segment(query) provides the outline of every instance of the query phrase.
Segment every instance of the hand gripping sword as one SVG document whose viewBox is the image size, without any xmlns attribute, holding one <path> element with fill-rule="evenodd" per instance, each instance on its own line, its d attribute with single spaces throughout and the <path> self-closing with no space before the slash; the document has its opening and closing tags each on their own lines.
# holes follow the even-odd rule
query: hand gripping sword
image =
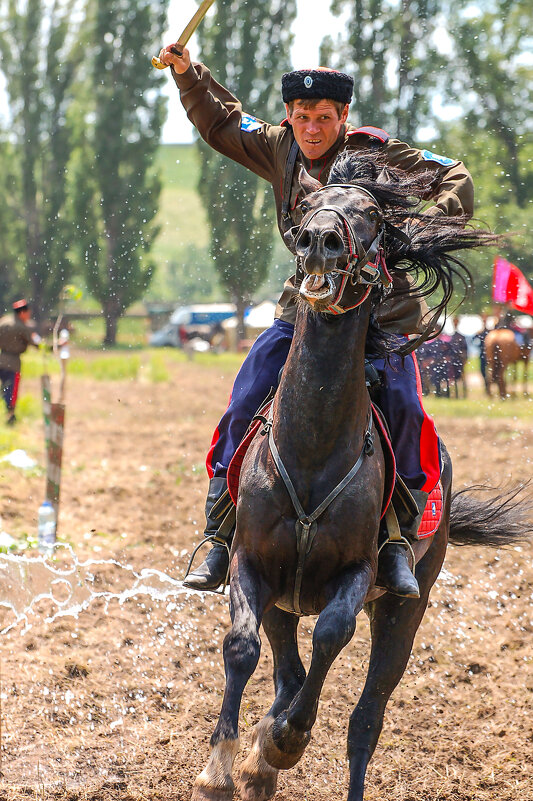
<svg viewBox="0 0 533 801">
<path fill-rule="evenodd" d="M 196 12 L 181 34 L 176 42 L 184 48 L 193 34 L 206 14 L 211 5 L 213 4 L 214 0 L 202 0 Z M 161 70 L 167 67 L 159 58 L 154 56 L 152 59 L 152 65 L 156 68 Z M 177 55 L 181 57 L 182 53 L 178 48 L 174 47 L 170 50 Z"/>
</svg>

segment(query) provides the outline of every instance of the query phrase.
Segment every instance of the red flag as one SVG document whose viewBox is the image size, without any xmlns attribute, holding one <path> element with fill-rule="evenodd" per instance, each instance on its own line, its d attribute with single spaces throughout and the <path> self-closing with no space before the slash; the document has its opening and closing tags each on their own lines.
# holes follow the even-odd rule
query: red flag
<svg viewBox="0 0 533 801">
<path fill-rule="evenodd" d="M 494 262 L 493 291 L 493 298 L 496 302 L 509 304 L 515 309 L 523 313 L 533 315 L 533 289 L 521 271 L 513 264 L 498 256 Z"/>
</svg>

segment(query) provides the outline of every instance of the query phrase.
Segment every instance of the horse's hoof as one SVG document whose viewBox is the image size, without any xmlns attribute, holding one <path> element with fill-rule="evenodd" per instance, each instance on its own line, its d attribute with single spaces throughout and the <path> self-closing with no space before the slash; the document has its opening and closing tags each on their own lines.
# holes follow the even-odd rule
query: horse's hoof
<svg viewBox="0 0 533 801">
<path fill-rule="evenodd" d="M 278 770 L 270 766 L 263 757 L 263 747 L 265 736 L 271 729 L 275 719 L 268 714 L 254 728 L 252 748 L 249 754 L 242 764 L 239 777 L 236 783 L 238 793 L 241 801 L 267 801 L 276 794 Z"/>
<path fill-rule="evenodd" d="M 210 757 L 204 769 L 197 777 L 194 783 L 191 797 L 191 801 L 232 801 L 235 789 L 232 777 L 232 768 L 239 746 L 238 740 L 226 740 L 218 743 L 212 747 Z"/>
<path fill-rule="evenodd" d="M 237 792 L 241 801 L 267 801 L 275 795 L 277 787 L 277 782 L 278 770 L 267 764 L 263 758 L 263 765 L 260 770 L 250 771 L 243 766 L 240 776 L 236 783 Z"/>
<path fill-rule="evenodd" d="M 223 789 L 210 787 L 196 783 L 194 784 L 191 796 L 191 801 L 232 801 L 234 793 L 234 789 L 226 788 Z"/>
<path fill-rule="evenodd" d="M 301 758 L 311 738 L 311 732 L 300 733 L 289 727 L 286 720 L 286 716 L 284 712 L 274 723 L 266 735 L 263 744 L 263 757 L 270 766 L 279 770 L 287 770 L 295 766 Z"/>
</svg>

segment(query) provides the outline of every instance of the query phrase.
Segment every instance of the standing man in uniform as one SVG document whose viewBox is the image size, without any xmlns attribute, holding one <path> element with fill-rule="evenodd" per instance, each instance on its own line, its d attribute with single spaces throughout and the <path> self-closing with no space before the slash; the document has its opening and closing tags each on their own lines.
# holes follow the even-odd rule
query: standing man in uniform
<svg viewBox="0 0 533 801">
<path fill-rule="evenodd" d="M 238 99 L 216 82 L 205 65 L 191 62 L 189 51 L 175 44 L 162 49 L 159 58 L 170 68 L 189 118 L 209 146 L 242 164 L 272 184 L 277 212 L 278 226 L 282 235 L 302 219 L 298 206 L 304 196 L 299 181 L 300 167 L 324 184 L 335 159 L 344 149 L 371 150 L 387 163 L 408 171 L 430 171 L 435 179 L 428 188 L 427 199 L 436 203 L 426 213 L 470 217 L 473 210 L 473 185 L 469 173 L 461 162 L 420 150 L 390 138 L 384 130 L 372 127 L 354 128 L 347 120 L 353 89 L 353 78 L 343 73 L 323 68 L 290 72 L 282 77 L 282 95 L 288 117 L 279 125 L 271 125 L 244 112 Z M 237 375 L 229 405 L 216 430 L 207 459 L 210 482 L 206 508 L 207 527 L 204 534 L 214 543 L 205 561 L 184 582 L 186 586 L 203 590 L 215 590 L 225 579 L 228 563 L 226 543 L 230 543 L 233 532 L 228 512 L 226 473 L 231 459 L 254 414 L 270 387 L 276 386 L 291 343 L 296 313 L 296 299 L 301 278 L 298 274 L 286 282 L 273 325 L 257 339 Z M 421 513 L 429 493 L 439 480 L 439 442 L 433 423 L 422 408 L 416 362 L 410 353 L 403 361 L 398 355 L 375 363 L 383 382 L 380 403 L 389 424 L 398 470 Z M 385 300 L 375 314 L 382 328 L 398 335 L 423 334 L 428 326 L 424 301 L 404 295 L 400 298 Z M 377 583 L 395 594 L 418 598 L 418 584 L 408 565 L 407 553 L 402 544 L 389 543 L 380 552 Z M 420 517 L 414 514 L 407 528 L 417 530 Z M 394 287 L 399 288 L 400 276 L 394 276 Z"/>
<path fill-rule="evenodd" d="M 16 421 L 15 410 L 20 380 L 21 361 L 20 355 L 26 351 L 29 344 L 38 347 L 41 339 L 29 324 L 31 319 L 31 309 L 26 299 L 20 299 L 12 304 L 13 316 L 7 315 L 0 319 L 0 380 L 4 401 L 8 411 L 7 425 L 13 425 Z"/>
</svg>

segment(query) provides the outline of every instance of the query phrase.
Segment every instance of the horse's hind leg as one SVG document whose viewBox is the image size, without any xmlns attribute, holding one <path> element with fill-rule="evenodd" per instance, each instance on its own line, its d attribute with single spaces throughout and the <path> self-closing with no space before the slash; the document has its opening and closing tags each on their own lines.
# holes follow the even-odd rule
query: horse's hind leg
<svg viewBox="0 0 533 801">
<path fill-rule="evenodd" d="M 238 732 L 238 721 L 240 706 L 244 689 L 258 662 L 260 650 L 259 625 L 268 597 L 267 589 L 257 573 L 247 562 L 236 554 L 232 566 L 230 594 L 230 609 L 232 621 L 232 628 L 224 640 L 223 651 L 226 676 L 226 684 L 220 716 L 210 741 L 211 751 L 207 765 L 195 781 L 191 801 L 228 801 L 233 797 L 234 787 L 232 776 L 233 763 L 239 747 Z"/>
<path fill-rule="evenodd" d="M 420 599 L 402 599 L 386 594 L 370 604 L 368 609 L 371 627 L 372 645 L 367 678 L 360 700 L 350 718 L 348 737 L 348 753 L 350 768 L 350 785 L 348 801 L 363 801 L 364 785 L 366 770 L 377 743 L 382 727 L 385 708 L 390 696 L 402 677 L 408 662 L 414 638 L 425 611 L 430 589 L 437 577 L 444 558 L 445 547 L 435 542 L 416 569 L 421 595 Z"/>
<path fill-rule="evenodd" d="M 287 708 L 302 685 L 305 678 L 305 671 L 298 652 L 297 641 L 297 629 L 299 617 L 274 607 L 266 613 L 263 619 L 263 627 L 271 645 L 274 662 L 274 681 L 276 692 L 275 700 L 269 712 L 254 728 L 252 750 L 242 765 L 237 787 L 241 801 L 268 801 L 276 792 L 278 769 L 272 767 L 264 760 L 263 749 L 265 738 L 270 730 L 277 715 Z"/>
<path fill-rule="evenodd" d="M 370 566 L 365 564 L 346 570 L 331 592 L 332 599 L 319 615 L 313 634 L 313 652 L 308 674 L 302 686 L 291 703 L 287 711 L 277 715 L 270 732 L 265 739 L 264 748 L 264 758 L 271 766 L 286 770 L 295 765 L 301 757 L 311 737 L 311 730 L 316 718 L 320 693 L 330 667 L 336 657 L 352 638 L 355 631 L 356 617 L 362 606 L 372 580 Z"/>
</svg>

